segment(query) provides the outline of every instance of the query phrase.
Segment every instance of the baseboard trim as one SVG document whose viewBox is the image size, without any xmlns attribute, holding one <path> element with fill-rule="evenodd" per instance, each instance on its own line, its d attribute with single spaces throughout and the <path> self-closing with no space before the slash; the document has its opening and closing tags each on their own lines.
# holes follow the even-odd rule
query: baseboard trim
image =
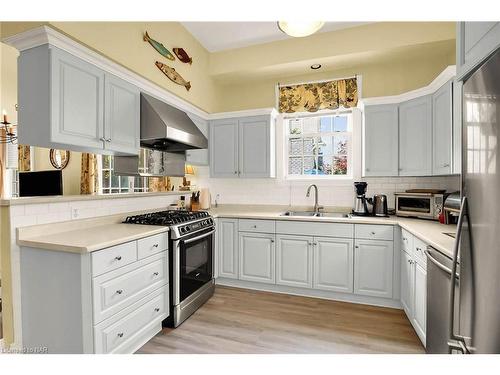
<svg viewBox="0 0 500 375">
<path fill-rule="evenodd" d="M 378 297 L 364 296 L 352 294 L 301 288 L 270 284 L 252 282 L 225 278 L 217 278 L 215 281 L 216 285 L 227 286 L 262 291 L 293 295 L 316 298 L 345 302 L 361 304 L 398 309 L 403 309 L 399 300 L 382 298 Z"/>
</svg>

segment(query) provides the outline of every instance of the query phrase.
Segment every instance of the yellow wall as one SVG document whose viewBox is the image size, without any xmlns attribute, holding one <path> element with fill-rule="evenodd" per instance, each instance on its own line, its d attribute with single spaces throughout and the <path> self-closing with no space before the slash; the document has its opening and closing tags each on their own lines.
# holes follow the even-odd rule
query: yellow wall
<svg viewBox="0 0 500 375">
<path fill-rule="evenodd" d="M 0 109 L 5 109 L 8 113 L 10 122 L 17 125 L 17 112 L 14 105 L 17 103 L 17 57 L 19 54 L 16 49 L 3 43 L 0 43 L 1 55 L 0 62 L 1 66 L 0 87 L 1 94 Z"/>
</svg>

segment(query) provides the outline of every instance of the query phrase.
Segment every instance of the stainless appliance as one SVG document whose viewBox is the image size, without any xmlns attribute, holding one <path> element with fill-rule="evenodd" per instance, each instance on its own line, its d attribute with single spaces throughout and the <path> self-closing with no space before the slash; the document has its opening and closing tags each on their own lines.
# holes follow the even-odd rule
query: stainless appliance
<svg viewBox="0 0 500 375">
<path fill-rule="evenodd" d="M 353 215 L 360 216 L 367 216 L 371 214 L 368 207 L 368 203 L 371 203 L 371 198 L 366 198 L 367 182 L 354 182 L 355 190 L 355 199 L 354 204 Z"/>
<path fill-rule="evenodd" d="M 385 195 L 375 195 L 373 198 L 373 215 L 379 217 L 387 217 L 388 215 L 387 196 Z"/>
<path fill-rule="evenodd" d="M 163 325 L 177 327 L 209 299 L 213 295 L 215 287 L 214 278 L 215 225 L 213 219 L 206 211 L 192 212 L 180 210 L 175 211 L 171 210 L 127 217 L 125 223 L 169 226 L 169 283 L 171 303 L 170 308 L 170 315 Z"/>
<path fill-rule="evenodd" d="M 500 217 L 500 201 L 498 192 L 500 191 L 500 156 L 498 149 L 500 126 L 500 50 L 496 50 L 463 84 L 462 154 L 462 198 L 461 209 L 457 227 L 457 234 L 451 274 L 460 274 L 459 293 L 454 293 L 455 289 L 450 287 L 450 317 L 454 312 L 455 300 L 459 300 L 459 321 L 449 325 L 448 340 L 449 350 L 461 353 L 500 353 L 500 274 L 500 243 L 499 239 Z"/>
<path fill-rule="evenodd" d="M 422 193 L 396 192 L 395 195 L 395 200 L 396 216 L 413 217 L 425 219 L 438 220 L 443 208 L 443 203 L 447 195 L 448 194 Z"/>
</svg>

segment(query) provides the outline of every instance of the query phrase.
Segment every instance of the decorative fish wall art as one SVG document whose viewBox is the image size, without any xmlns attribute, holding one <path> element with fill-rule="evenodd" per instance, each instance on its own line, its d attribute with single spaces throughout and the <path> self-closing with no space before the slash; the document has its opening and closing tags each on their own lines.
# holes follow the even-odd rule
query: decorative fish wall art
<svg viewBox="0 0 500 375">
<path fill-rule="evenodd" d="M 149 36 L 147 30 L 143 36 L 143 40 L 149 42 L 150 45 L 158 52 L 163 56 L 168 59 L 174 62 L 175 58 L 175 57 L 167 48 L 163 46 L 163 44 L 153 39 Z"/>
<path fill-rule="evenodd" d="M 190 90 L 191 86 L 190 82 L 186 81 L 175 69 L 161 62 L 157 61 L 156 61 L 155 65 L 172 81 L 177 84 L 184 86 L 188 92 Z"/>
<path fill-rule="evenodd" d="M 191 65 L 192 63 L 192 59 L 183 48 L 173 48 L 173 51 L 179 60 L 184 63 L 188 63 Z"/>
</svg>

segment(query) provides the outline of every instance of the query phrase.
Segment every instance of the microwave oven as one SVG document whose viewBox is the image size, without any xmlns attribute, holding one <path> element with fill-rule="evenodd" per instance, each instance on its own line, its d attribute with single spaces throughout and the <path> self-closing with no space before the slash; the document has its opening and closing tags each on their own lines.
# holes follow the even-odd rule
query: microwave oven
<svg viewBox="0 0 500 375">
<path fill-rule="evenodd" d="M 443 204 L 447 194 L 421 193 L 408 193 L 404 192 L 402 193 L 395 193 L 395 200 L 396 216 L 411 217 L 434 220 L 439 220 L 439 216 L 443 209 Z"/>
</svg>

